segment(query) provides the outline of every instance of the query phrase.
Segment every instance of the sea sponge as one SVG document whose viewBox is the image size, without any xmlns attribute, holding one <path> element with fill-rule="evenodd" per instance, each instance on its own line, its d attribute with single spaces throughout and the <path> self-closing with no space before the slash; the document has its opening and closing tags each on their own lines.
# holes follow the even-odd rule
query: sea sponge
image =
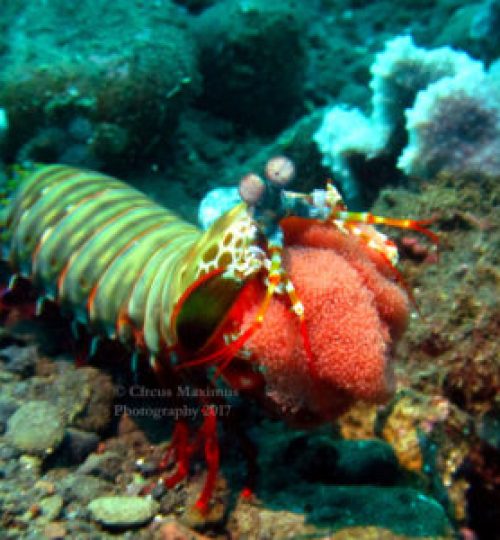
<svg viewBox="0 0 500 540">
<path fill-rule="evenodd" d="M 372 76 L 370 86 L 373 92 L 372 97 L 372 119 L 373 125 L 384 126 L 390 137 L 388 143 L 392 150 L 399 151 L 404 140 L 405 110 L 412 106 L 418 93 L 433 83 L 447 77 L 454 77 L 459 75 L 466 79 L 473 79 L 481 75 L 483 70 L 482 63 L 471 59 L 466 53 L 453 50 L 449 47 L 441 47 L 430 51 L 416 46 L 410 35 L 396 37 L 386 42 L 384 50 L 375 56 L 375 60 L 370 69 Z"/>
<path fill-rule="evenodd" d="M 445 78 L 433 84 L 419 93 L 412 108 L 406 111 L 406 125 L 409 136 L 409 141 L 398 161 L 398 165 L 405 173 L 430 178 L 443 171 L 450 172 L 464 171 L 495 175 L 500 173 L 500 80 L 495 69 L 488 73 L 481 70 L 473 78 L 462 74 L 452 78 Z"/>
<path fill-rule="evenodd" d="M 335 105 L 326 111 L 321 125 L 313 136 L 322 155 L 322 162 L 332 170 L 335 180 L 339 182 L 348 207 L 357 205 L 362 191 L 362 178 L 370 176 L 369 171 L 373 169 L 373 161 L 381 160 L 381 170 L 392 164 L 392 178 L 399 176 L 395 166 L 406 173 L 430 178 L 443 169 L 477 171 L 492 173 L 498 171 L 499 140 L 498 129 L 500 105 L 498 75 L 491 72 L 486 74 L 482 62 L 474 60 L 465 53 L 446 47 L 428 50 L 416 46 L 410 36 L 401 36 L 389 40 L 381 53 L 377 54 L 371 69 L 372 109 L 370 115 L 344 105 Z"/>
<path fill-rule="evenodd" d="M 391 356 L 392 345 L 405 328 L 408 314 L 407 296 L 389 277 L 387 265 L 379 255 L 368 248 L 355 237 L 335 230 L 331 226 L 319 223 L 307 224 L 302 220 L 290 219 L 283 224 L 286 244 L 284 255 L 284 265 L 305 308 L 305 318 L 314 358 L 314 370 L 309 365 L 297 318 L 290 310 L 286 296 L 275 296 L 271 302 L 263 325 L 245 346 L 259 362 L 266 385 L 266 400 L 282 414 L 293 419 L 309 414 L 322 421 L 334 419 L 356 401 L 382 402 L 391 394 L 394 384 Z M 246 312 L 244 326 L 250 324 L 255 316 L 257 305 Z"/>
<path fill-rule="evenodd" d="M 331 108 L 327 111 L 319 128 L 313 135 L 313 139 L 316 143 L 322 155 L 322 164 L 328 167 L 333 172 L 335 180 L 341 185 L 345 201 L 349 204 L 359 197 L 359 186 L 350 163 L 355 156 L 362 156 L 366 159 L 370 159 L 378 155 L 383 149 L 387 141 L 389 132 L 383 124 L 375 124 L 373 119 L 368 117 L 359 109 L 338 105 Z"/>
</svg>

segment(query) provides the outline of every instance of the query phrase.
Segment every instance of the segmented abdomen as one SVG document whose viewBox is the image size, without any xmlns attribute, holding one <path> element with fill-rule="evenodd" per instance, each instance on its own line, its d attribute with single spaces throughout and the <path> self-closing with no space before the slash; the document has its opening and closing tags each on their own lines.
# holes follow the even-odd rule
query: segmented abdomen
<svg viewBox="0 0 500 540">
<path fill-rule="evenodd" d="M 60 165 L 42 167 L 30 176 L 10 205 L 5 222 L 8 258 L 15 269 L 32 280 L 45 294 L 71 309 L 77 318 L 112 335 L 116 330 L 121 340 L 126 342 L 135 337 L 136 343 L 143 339 L 150 352 L 157 352 L 163 343 L 170 344 L 174 339 L 168 326 L 161 321 L 168 320 L 177 299 L 182 291 L 181 280 L 186 271 L 190 252 L 201 236 L 199 230 L 153 202 L 140 192 L 117 180 L 95 172 L 83 171 Z"/>
</svg>

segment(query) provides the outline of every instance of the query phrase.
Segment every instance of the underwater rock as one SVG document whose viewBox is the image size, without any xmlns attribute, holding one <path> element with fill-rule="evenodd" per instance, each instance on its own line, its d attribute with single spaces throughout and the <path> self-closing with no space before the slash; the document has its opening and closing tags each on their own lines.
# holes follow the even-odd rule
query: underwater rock
<svg viewBox="0 0 500 540">
<path fill-rule="evenodd" d="M 39 520 L 47 522 L 52 521 L 58 518 L 63 507 L 64 503 L 63 499 L 60 495 L 56 494 L 46 497 L 42 498 L 39 502 L 40 509 L 41 513 Z"/>
<path fill-rule="evenodd" d="M 95 520 L 110 528 L 129 528 L 143 525 L 151 520 L 158 510 L 158 504 L 154 500 L 141 497 L 111 496 L 95 499 L 88 504 L 88 508 Z"/>
<path fill-rule="evenodd" d="M 26 4 L 20 13 L 15 13 L 6 28 L 4 60 L 0 72 L 0 102 L 9 116 L 9 130 L 5 148 L 6 157 L 12 162 L 16 156 L 37 161 L 69 161 L 74 164 L 118 168 L 145 156 L 151 156 L 163 146 L 174 130 L 180 113 L 196 93 L 199 83 L 196 55 L 182 10 L 165 0 L 144 6 L 143 2 L 118 0 L 111 6 L 86 0 L 77 6 L 57 1 L 48 2 L 41 11 L 37 5 Z M 109 135 L 118 135 L 111 145 Z M 88 22 L 92 20 L 92 33 L 88 31 Z"/>
<path fill-rule="evenodd" d="M 240 498 L 237 502 L 235 508 L 230 517 L 229 527 L 230 531 L 234 533 L 235 538 L 244 538 L 248 540 L 260 540 L 263 538 L 275 539 L 319 537 L 317 528 L 310 524 L 307 524 L 305 516 L 291 511 L 281 510 L 277 510 L 270 508 L 260 508 L 247 502 Z"/>
<path fill-rule="evenodd" d="M 65 427 L 58 408 L 45 401 L 31 401 L 23 404 L 9 419 L 6 435 L 7 439 L 18 448 L 26 453 L 42 456 L 52 453 L 59 445 L 63 439 Z"/>
<path fill-rule="evenodd" d="M 115 393 L 112 380 L 109 375 L 91 367 L 86 367 L 74 371 L 72 378 L 79 378 L 84 385 L 85 390 L 81 395 L 81 401 L 75 403 L 74 407 L 75 415 L 71 423 L 72 426 L 82 430 L 97 433 L 102 433 L 109 425 L 112 419 L 112 405 L 115 398 Z"/>
<path fill-rule="evenodd" d="M 392 485 L 398 482 L 402 477 L 397 460 L 390 446 L 381 441 L 375 440 L 365 441 L 339 441 L 334 445 L 338 453 L 338 458 L 331 472 L 331 481 L 340 484 L 353 484 Z"/>
<path fill-rule="evenodd" d="M 13 345 L 0 351 L 0 365 L 3 370 L 20 375 L 23 378 L 33 375 L 35 370 L 35 365 L 38 359 L 37 351 L 35 346 L 23 347 Z"/>
<path fill-rule="evenodd" d="M 63 442 L 58 451 L 58 460 L 60 460 L 64 463 L 73 464 L 77 464 L 82 463 L 87 456 L 97 448 L 100 440 L 97 434 L 73 428 L 68 428 Z"/>
<path fill-rule="evenodd" d="M 58 486 L 65 499 L 71 502 L 77 502 L 80 504 L 87 504 L 92 500 L 102 496 L 112 495 L 115 490 L 115 486 L 108 482 L 94 476 L 79 474 L 78 473 L 68 475 L 58 482 Z"/>
<path fill-rule="evenodd" d="M 114 481 L 120 469 L 122 462 L 122 457 L 113 452 L 105 452 L 101 454 L 91 454 L 82 465 L 78 468 L 77 473 L 85 475 L 91 475 L 106 480 Z"/>
<path fill-rule="evenodd" d="M 241 527 L 264 531 L 263 515 L 272 508 L 276 523 L 281 514 L 293 508 L 295 519 L 288 524 L 298 528 L 289 537 L 306 537 L 306 528 L 299 518 L 307 517 L 307 524 L 316 526 L 316 534 L 324 527 L 330 531 L 352 526 L 385 528 L 393 535 L 411 536 L 447 537 L 451 526 L 446 508 L 440 499 L 424 487 L 425 483 L 416 477 L 410 478 L 409 474 L 398 466 L 394 452 L 387 444 L 379 440 L 362 440 L 354 441 L 338 440 L 331 427 L 313 431 L 291 431 L 278 422 L 263 422 L 254 432 L 259 442 L 259 469 L 268 472 L 258 479 L 257 492 L 260 510 L 240 502 L 231 517 Z M 277 533 L 287 530 L 285 523 L 281 523 L 281 528 L 276 529 Z M 410 485 L 420 485 L 423 489 L 411 489 Z M 419 516 L 429 515 L 423 524 Z"/>
<path fill-rule="evenodd" d="M 58 372 L 49 378 L 51 384 L 49 393 L 45 384 L 35 387 L 33 391 L 34 395 L 51 401 L 62 411 L 69 425 L 78 429 L 95 433 L 100 433 L 105 430 L 111 421 L 112 405 L 115 396 L 113 383 L 110 376 L 92 367 L 84 367 L 77 370 L 74 365 L 60 362 L 57 366 Z"/>
<path fill-rule="evenodd" d="M 385 487 L 381 488 L 369 486 L 323 486 L 314 496 L 312 488 L 307 498 L 309 500 L 318 500 L 319 496 L 322 503 L 315 506 L 309 514 L 310 521 L 320 524 L 333 523 L 338 527 L 353 525 L 375 525 L 389 528 L 396 532 L 408 535 L 423 536 L 445 536 L 451 532 L 451 525 L 442 506 L 434 499 L 425 495 L 421 492 L 410 488 L 402 487 Z M 306 499 L 306 492 L 298 489 L 295 495 L 297 501 L 302 496 Z M 276 498 L 275 504 L 282 506 L 284 502 L 281 492 Z M 425 520 L 420 519 L 425 515 Z"/>
<path fill-rule="evenodd" d="M 259 496 L 261 502 L 258 506 L 250 504 L 240 499 L 231 515 L 229 526 L 237 538 L 242 537 L 254 540 L 265 538 L 279 539 L 292 538 L 327 538 L 333 540 L 406 540 L 421 539 L 434 540 L 452 538 L 450 523 L 440 506 L 433 500 L 412 489 L 400 488 L 375 488 L 368 486 L 328 486 L 323 489 L 312 489 L 308 492 L 301 491 L 299 487 L 295 493 L 285 490 L 269 493 L 269 504 Z M 293 507 L 293 511 L 286 510 Z"/>
<path fill-rule="evenodd" d="M 200 102 L 206 109 L 242 125 L 247 129 L 265 133 L 277 133 L 301 110 L 305 63 L 305 53 L 303 37 L 306 19 L 304 9 L 289 0 L 282 2 L 269 2 L 265 0 L 255 0 L 251 2 L 221 1 L 205 11 L 194 21 L 194 28 L 201 50 L 200 68 L 204 79 L 204 88 Z"/>
<path fill-rule="evenodd" d="M 43 532 L 44 537 L 48 540 L 62 540 L 67 537 L 67 530 L 64 524 L 59 522 L 53 522 L 48 524 L 44 527 Z"/>
<path fill-rule="evenodd" d="M 77 369 L 73 364 L 66 362 L 57 362 L 50 366 L 41 366 L 41 375 L 22 380 L 13 391 L 17 399 L 46 401 L 56 407 L 60 412 L 65 424 L 71 427 L 94 433 L 102 433 L 110 423 L 112 416 L 112 404 L 115 397 L 114 387 L 110 376 L 93 367 L 84 367 Z M 38 363 L 37 369 L 42 364 Z"/>
<path fill-rule="evenodd" d="M 278 490 L 284 483 L 298 482 L 306 482 L 331 485 L 341 484 L 346 485 L 367 484 L 384 486 L 398 484 L 403 478 L 403 473 L 399 466 L 392 448 L 381 440 L 337 440 L 330 433 L 320 431 L 306 434 L 298 433 L 278 433 L 271 436 L 267 434 L 269 441 L 262 445 L 260 459 L 261 469 L 271 471 L 262 482 L 266 489 L 273 487 Z M 284 466 L 289 470 L 288 477 L 284 480 Z M 261 437 L 267 437 L 264 431 Z"/>
<path fill-rule="evenodd" d="M 19 403 L 15 400 L 7 396 L 0 396 L 0 434 L 2 434 L 5 430 L 8 419 L 10 418 L 19 407 Z"/>
</svg>

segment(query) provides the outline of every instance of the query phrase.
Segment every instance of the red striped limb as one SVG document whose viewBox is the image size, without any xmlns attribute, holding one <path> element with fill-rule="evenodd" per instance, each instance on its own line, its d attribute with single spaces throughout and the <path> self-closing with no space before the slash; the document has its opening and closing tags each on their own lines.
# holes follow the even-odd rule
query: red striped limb
<svg viewBox="0 0 500 540">
<path fill-rule="evenodd" d="M 416 231 L 425 235 L 436 245 L 439 243 L 439 236 L 426 227 L 435 222 L 436 218 L 426 219 L 422 220 L 402 219 L 379 216 L 366 212 L 353 212 L 342 210 L 334 210 L 331 215 L 331 219 L 340 220 L 346 223 L 360 223 L 378 225 L 385 225 L 398 228 Z"/>
</svg>

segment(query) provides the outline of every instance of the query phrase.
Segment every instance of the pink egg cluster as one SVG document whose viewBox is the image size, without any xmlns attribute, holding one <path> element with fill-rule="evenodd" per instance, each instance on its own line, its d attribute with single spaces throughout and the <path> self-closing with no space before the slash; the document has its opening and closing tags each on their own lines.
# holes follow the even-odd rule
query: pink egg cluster
<svg viewBox="0 0 500 540">
<path fill-rule="evenodd" d="M 387 262 L 376 252 L 366 246 L 354 236 L 337 231 L 330 225 L 314 223 L 304 226 L 304 220 L 292 218 L 284 222 L 285 240 L 284 265 L 305 308 L 305 320 L 313 354 L 314 371 L 308 363 L 298 319 L 291 311 L 286 295 L 274 296 L 262 326 L 250 340 L 246 347 L 259 362 L 266 384 L 266 399 L 283 414 L 292 418 L 308 413 L 322 420 L 334 419 L 356 401 L 381 402 L 391 395 L 394 385 L 391 357 L 393 343 L 405 330 L 408 313 L 408 301 L 405 292 L 394 282 Z M 248 310 L 245 320 L 249 325 L 257 307 Z"/>
</svg>

